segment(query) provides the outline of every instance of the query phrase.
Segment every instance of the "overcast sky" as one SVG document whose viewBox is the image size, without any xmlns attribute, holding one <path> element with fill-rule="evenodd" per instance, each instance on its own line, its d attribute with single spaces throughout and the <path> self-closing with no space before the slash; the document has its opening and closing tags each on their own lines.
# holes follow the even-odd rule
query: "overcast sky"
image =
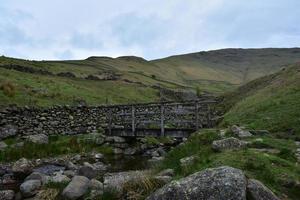
<svg viewBox="0 0 300 200">
<path fill-rule="evenodd" d="M 114 57 L 124 55 L 134 55 L 152 59 L 178 54 L 215 49 L 235 47 L 247 48 L 262 47 L 300 47 L 300 0 L 125 0 L 4 0 L 0 0 L 0 54 L 6 56 L 33 59 L 82 59 L 94 55 L 102 55 Z"/>
</svg>

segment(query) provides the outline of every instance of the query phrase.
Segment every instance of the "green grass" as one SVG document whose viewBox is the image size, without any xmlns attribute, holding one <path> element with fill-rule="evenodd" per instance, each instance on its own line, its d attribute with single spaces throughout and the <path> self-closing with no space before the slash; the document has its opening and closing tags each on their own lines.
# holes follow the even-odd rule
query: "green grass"
<svg viewBox="0 0 300 200">
<path fill-rule="evenodd" d="M 157 101 L 158 97 L 158 92 L 154 89 L 145 87 L 135 84 L 131 84 L 115 81 L 96 81 L 77 79 L 69 79 L 60 77 L 44 76 L 23 73 L 4 69 L 0 69 L 0 84 L 6 81 L 12 82 L 16 87 L 15 96 L 11 97 L 7 96 L 0 90 L 1 105 L 5 105 L 13 103 L 20 105 L 48 106 L 58 104 L 66 104 L 71 105 L 83 100 L 91 105 L 125 103 Z"/>
<path fill-rule="evenodd" d="M 176 147 L 167 154 L 166 159 L 155 169 L 158 171 L 169 168 L 175 169 L 176 179 L 187 176 L 187 175 L 209 168 L 223 166 L 229 166 L 242 169 L 249 178 L 254 178 L 261 181 L 274 191 L 277 194 L 287 194 L 290 199 L 296 199 L 299 197 L 300 193 L 295 187 L 284 187 L 284 184 L 290 180 L 295 182 L 300 180 L 300 167 L 296 165 L 296 161 L 291 157 L 295 152 L 295 147 L 291 140 L 281 139 L 265 136 L 263 139 L 263 143 L 270 148 L 275 148 L 281 151 L 277 154 L 269 154 L 256 151 L 253 147 L 262 147 L 253 145 L 250 149 L 227 151 L 219 153 L 214 152 L 211 148 L 211 142 L 219 138 L 216 130 L 205 130 L 191 136 L 185 144 Z M 198 157 L 193 164 L 187 167 L 182 168 L 180 165 L 180 158 L 195 155 Z M 248 140 L 255 141 L 257 138 L 255 137 Z"/>
<path fill-rule="evenodd" d="M 111 147 L 104 145 L 100 146 L 96 144 L 89 142 L 84 142 L 84 140 L 79 140 L 77 139 L 83 136 L 53 136 L 55 137 L 50 137 L 49 144 L 36 144 L 28 142 L 24 142 L 24 146 L 19 148 L 13 147 L 9 147 L 4 150 L 0 152 L 0 162 L 5 162 L 14 161 L 24 157 L 30 159 L 36 158 L 40 158 L 53 157 L 61 155 L 78 153 L 98 152 L 106 154 L 112 154 L 113 152 Z M 8 139 L 11 140 L 13 139 Z"/>
<path fill-rule="evenodd" d="M 0 105 L 17 104 L 22 106 L 27 105 L 47 106 L 55 104 L 76 104 L 77 101 L 83 100 L 90 104 L 144 102 L 155 101 L 159 100 L 159 90 L 152 87 L 159 86 L 170 89 L 191 90 L 195 90 L 199 88 L 203 91 L 219 94 L 233 90 L 239 85 L 259 77 L 278 71 L 282 66 L 299 61 L 299 51 L 296 49 L 281 49 L 231 50 L 224 50 L 205 52 L 176 56 L 157 60 L 149 61 L 132 56 L 119 58 L 97 57 L 93 57 L 83 60 L 55 61 L 33 61 L 3 57 L 0 57 L 0 65 L 4 65 L 15 64 L 40 70 L 48 71 L 54 74 L 65 72 L 72 72 L 77 78 L 71 78 L 24 73 L 13 70 L 6 70 L 0 67 L 0 86 L 4 81 L 9 81 L 16 85 L 16 93 L 12 98 L 6 95 L 0 90 Z M 106 73 L 121 74 L 120 80 L 114 81 L 95 81 L 85 80 L 84 78 L 90 75 L 98 75 L 100 76 Z"/>
<path fill-rule="evenodd" d="M 225 115 L 222 125 L 226 126 L 236 124 L 244 125 L 251 129 L 266 129 L 273 132 L 284 132 L 296 135 L 299 139 L 300 135 L 300 65 L 295 65 L 290 68 L 271 76 L 265 77 L 254 82 L 244 86 L 225 100 L 224 104 L 233 105 Z"/>
</svg>

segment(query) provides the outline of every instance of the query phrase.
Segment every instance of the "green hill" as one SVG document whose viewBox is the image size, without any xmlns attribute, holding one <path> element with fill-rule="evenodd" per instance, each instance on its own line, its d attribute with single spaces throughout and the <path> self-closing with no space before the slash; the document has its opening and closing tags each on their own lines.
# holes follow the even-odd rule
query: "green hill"
<svg viewBox="0 0 300 200">
<path fill-rule="evenodd" d="M 283 69 L 280 72 L 257 79 L 241 87 L 234 92 L 224 95 L 224 101 L 225 109 L 229 111 L 225 114 L 223 123 L 226 125 L 238 124 L 247 126 L 254 129 L 266 129 L 275 132 L 287 132 L 300 138 L 300 64 L 295 64 L 291 66 Z"/>
<path fill-rule="evenodd" d="M 116 58 L 104 57 L 90 57 L 84 60 L 50 61 L 33 61 L 3 57 L 0 57 L 0 81 L 2 92 L 0 90 L 0 104 L 5 105 L 10 104 L 48 106 L 54 104 L 71 104 L 82 101 L 92 104 L 142 102 L 156 101 L 160 99 L 160 87 L 177 92 L 189 92 L 196 93 L 196 88 L 201 91 L 219 94 L 227 91 L 231 91 L 240 85 L 254 79 L 277 71 L 284 66 L 300 61 L 300 48 L 293 48 L 291 49 L 228 49 L 196 53 L 174 56 L 158 60 L 148 61 L 142 58 L 131 56 L 125 56 Z"/>
</svg>

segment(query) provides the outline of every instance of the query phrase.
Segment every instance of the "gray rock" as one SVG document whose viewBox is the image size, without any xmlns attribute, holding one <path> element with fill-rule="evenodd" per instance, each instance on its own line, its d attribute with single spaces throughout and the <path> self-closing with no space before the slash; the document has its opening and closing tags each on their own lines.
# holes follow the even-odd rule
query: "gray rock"
<svg viewBox="0 0 300 200">
<path fill-rule="evenodd" d="M 165 156 L 167 153 L 164 149 L 160 147 L 161 148 L 159 148 L 156 150 L 159 154 L 161 156 Z"/>
<path fill-rule="evenodd" d="M 274 193 L 260 182 L 258 180 L 250 179 L 248 180 L 247 191 L 247 197 L 252 200 L 281 200 L 277 197 L 276 197 Z"/>
<path fill-rule="evenodd" d="M 219 133 L 220 137 L 224 138 L 222 137 L 225 137 L 227 129 L 226 131 L 226 129 L 222 129 L 222 131 L 221 129 Z"/>
<path fill-rule="evenodd" d="M 137 154 L 137 148 L 130 148 L 132 147 L 125 149 L 124 154 L 127 155 L 133 155 Z"/>
<path fill-rule="evenodd" d="M 89 187 L 91 190 L 101 190 L 103 194 L 103 187 L 104 189 L 103 183 L 102 183 L 99 181 L 95 179 L 91 179 L 93 180 L 90 180 Z"/>
<path fill-rule="evenodd" d="M 72 170 L 67 170 L 63 172 L 63 174 L 70 178 L 74 177 L 76 174 L 76 172 Z"/>
<path fill-rule="evenodd" d="M 1 126 L 0 129 L 0 140 L 13 136 L 15 136 L 17 133 L 17 128 L 11 125 L 4 125 L 6 126 Z"/>
<path fill-rule="evenodd" d="M 192 156 L 188 157 L 182 158 L 180 160 L 180 166 L 183 167 L 187 167 L 191 165 L 196 161 L 197 157 L 198 156 Z"/>
<path fill-rule="evenodd" d="M 244 130 L 241 128 L 235 125 L 234 124 L 231 128 L 231 131 L 237 136 L 241 138 L 247 137 L 251 137 L 252 135 L 249 131 L 245 130 Z"/>
<path fill-rule="evenodd" d="M 147 161 L 151 164 L 156 164 L 164 160 L 166 158 L 162 157 L 153 157 Z"/>
<path fill-rule="evenodd" d="M 41 163 L 41 160 L 37 160 L 36 163 L 40 163 L 41 166 L 33 169 L 34 172 L 38 172 L 43 174 L 51 176 L 58 172 L 65 170 L 65 167 L 59 165 L 49 164 L 44 165 L 42 161 Z M 59 161 L 55 159 L 55 162 L 59 162 Z"/>
<path fill-rule="evenodd" d="M 44 174 L 38 172 L 34 172 L 32 173 L 24 179 L 26 180 L 24 181 L 33 180 L 37 180 L 41 181 L 41 182 L 43 185 L 48 183 L 50 178 L 51 177 L 47 176 Z"/>
<path fill-rule="evenodd" d="M 62 195 L 65 198 L 71 200 L 75 200 L 80 198 L 88 192 L 89 185 L 90 181 L 89 179 L 83 176 L 75 176 L 65 189 L 63 190 Z"/>
<path fill-rule="evenodd" d="M 113 148 L 114 155 L 115 154 L 123 154 L 124 151 L 120 148 Z"/>
<path fill-rule="evenodd" d="M 49 142 L 48 136 L 44 134 L 39 134 L 35 135 L 31 135 L 26 137 L 26 140 L 33 143 L 40 144 L 48 144 Z"/>
<path fill-rule="evenodd" d="M 92 165 L 93 169 L 98 173 L 98 172 L 102 172 L 107 170 L 108 166 L 101 162 L 97 162 L 93 164 Z"/>
<path fill-rule="evenodd" d="M 103 159 L 104 157 L 104 155 L 100 153 L 95 154 L 94 156 L 96 160 Z"/>
<path fill-rule="evenodd" d="M 120 192 L 120 194 L 123 190 L 123 186 L 126 182 L 133 181 L 137 181 L 142 180 L 146 177 L 147 173 L 148 172 L 142 171 L 129 171 L 125 172 L 109 173 L 108 173 L 104 175 L 104 190 L 107 191 L 111 190 L 111 189 L 117 192 Z"/>
<path fill-rule="evenodd" d="M 66 169 L 73 170 L 77 170 L 79 167 L 72 162 L 71 161 L 67 162 L 66 166 L 68 168 Z"/>
<path fill-rule="evenodd" d="M 172 199 L 188 200 L 246 200 L 246 190 L 247 182 L 246 178 L 244 174 L 241 170 L 225 166 L 225 167 L 214 168 L 205 170 L 191 175 L 187 177 L 181 179 L 177 181 L 173 181 L 155 192 L 148 197 L 147 200 L 174 200 Z"/>
<path fill-rule="evenodd" d="M 4 185 L 10 185 L 17 184 L 18 182 L 15 177 L 14 174 L 5 174 L 1 177 L 0 182 L 1 183 Z"/>
<path fill-rule="evenodd" d="M 158 151 L 153 151 L 151 154 L 152 157 L 160 157 L 160 155 Z"/>
<path fill-rule="evenodd" d="M 2 190 L 4 191 L 0 191 L 0 200 L 13 200 L 15 196 L 15 192 L 12 190 Z"/>
<path fill-rule="evenodd" d="M 126 142 L 125 138 L 116 136 L 112 136 L 114 137 L 106 137 L 105 140 L 107 142 L 121 143 L 125 143 Z"/>
<path fill-rule="evenodd" d="M 58 183 L 65 183 L 70 182 L 71 179 L 65 175 L 61 174 L 62 173 L 57 173 L 55 176 L 51 177 L 51 182 Z"/>
<path fill-rule="evenodd" d="M 225 139 L 213 141 L 212 146 L 213 150 L 218 151 L 232 150 L 237 149 L 241 149 L 246 147 L 248 143 L 244 141 L 242 141 L 236 138 L 230 137 Z"/>
<path fill-rule="evenodd" d="M 35 195 L 41 187 L 42 185 L 41 181 L 37 180 L 28 180 L 21 184 L 20 189 L 21 192 L 23 197 L 31 197 Z"/>
<path fill-rule="evenodd" d="M 159 176 L 172 176 L 170 177 L 174 176 L 174 173 L 175 175 L 174 169 L 166 169 L 162 171 L 157 174 Z"/>
<path fill-rule="evenodd" d="M 86 177 L 90 179 L 95 178 L 97 176 L 97 172 L 90 166 L 84 166 L 80 168 L 78 172 L 78 175 Z"/>
<path fill-rule="evenodd" d="M 20 159 L 13 164 L 12 169 L 13 172 L 18 173 L 30 174 L 32 172 L 33 168 L 33 163 L 25 158 L 22 158 Z"/>
<path fill-rule="evenodd" d="M 0 142 L 0 151 L 6 150 L 4 149 L 8 147 L 8 146 L 5 142 L 1 141 Z"/>
<path fill-rule="evenodd" d="M 111 144 L 113 147 L 118 148 L 125 149 L 129 147 L 130 146 L 126 143 L 115 143 Z"/>
</svg>

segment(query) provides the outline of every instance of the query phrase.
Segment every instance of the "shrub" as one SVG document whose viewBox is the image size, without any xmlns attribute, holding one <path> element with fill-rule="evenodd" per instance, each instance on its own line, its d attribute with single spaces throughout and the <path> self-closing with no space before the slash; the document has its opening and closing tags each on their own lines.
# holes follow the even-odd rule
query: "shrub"
<svg viewBox="0 0 300 200">
<path fill-rule="evenodd" d="M 11 97 L 15 96 L 16 92 L 16 88 L 14 84 L 12 82 L 8 81 L 7 81 L 3 83 L 2 83 L 0 87 L 0 88 L 6 96 Z"/>
</svg>

